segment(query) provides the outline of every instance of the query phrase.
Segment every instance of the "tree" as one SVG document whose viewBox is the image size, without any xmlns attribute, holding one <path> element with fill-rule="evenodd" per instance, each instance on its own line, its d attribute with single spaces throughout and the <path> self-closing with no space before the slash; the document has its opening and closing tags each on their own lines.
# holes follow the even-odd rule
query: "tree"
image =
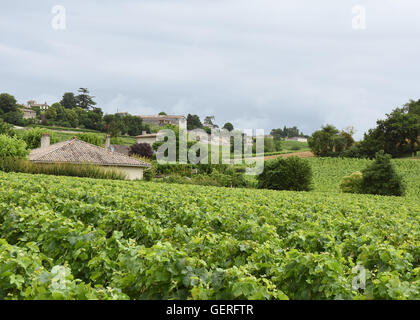
<svg viewBox="0 0 420 320">
<path fill-rule="evenodd" d="M 142 157 L 151 158 L 153 157 L 153 150 L 149 143 L 136 143 L 130 147 L 129 153 L 130 157 L 132 155 L 137 155 Z"/>
<path fill-rule="evenodd" d="M 203 126 L 205 126 L 211 128 L 215 126 L 216 125 L 212 122 L 215 121 L 215 117 L 213 116 L 206 116 L 203 122 Z"/>
<path fill-rule="evenodd" d="M 272 135 L 275 140 L 280 140 L 285 137 L 284 130 L 280 128 L 276 129 L 272 129 L 270 133 L 270 135 Z"/>
<path fill-rule="evenodd" d="M 198 115 L 194 115 L 188 114 L 187 119 L 187 130 L 193 130 L 198 128 L 202 128 L 203 126 L 200 119 Z"/>
<path fill-rule="evenodd" d="M 257 177 L 258 181 L 258 188 L 280 190 L 307 191 L 311 190 L 312 186 L 312 169 L 307 161 L 297 157 L 290 157 L 288 158 L 279 158 L 266 162 L 264 172 Z"/>
<path fill-rule="evenodd" d="M 401 176 L 398 175 L 392 165 L 391 160 L 391 156 L 386 154 L 382 151 L 376 153 L 376 155 L 374 163 L 362 170 L 363 179 L 361 185 L 361 193 L 384 195 L 389 196 L 393 195 L 396 196 L 402 196 L 405 191 L 405 186 L 403 183 Z"/>
<path fill-rule="evenodd" d="M 46 133 L 50 135 L 51 140 L 51 144 L 57 142 L 57 139 L 54 133 L 48 130 L 41 128 L 33 128 L 25 131 L 22 138 L 25 142 L 29 149 L 32 149 L 39 148 L 41 144 L 41 140 L 42 134 Z"/>
<path fill-rule="evenodd" d="M 362 154 L 372 158 L 377 151 L 384 150 L 384 152 L 396 157 L 411 153 L 412 154 L 416 152 L 419 148 L 420 143 L 419 139 L 420 133 L 420 116 L 415 113 L 416 110 L 413 105 L 409 105 L 403 108 L 396 108 L 391 113 L 386 115 L 386 119 L 382 120 L 378 120 L 376 128 L 372 129 L 365 133 L 363 141 L 360 144 L 360 149 Z"/>
<path fill-rule="evenodd" d="M 64 94 L 60 103 L 64 108 L 68 109 L 72 109 L 76 107 L 77 105 L 77 100 L 74 94 L 75 93 L 69 92 L 64 93 Z"/>
<path fill-rule="evenodd" d="M 272 129 L 270 134 L 272 135 L 275 140 L 281 140 L 282 138 L 291 137 L 295 137 L 304 136 L 302 132 L 300 132 L 298 128 L 296 126 L 289 128 L 288 129 L 285 125 L 283 129 L 279 128 L 276 129 Z"/>
<path fill-rule="evenodd" d="M 66 120 L 70 125 L 73 129 L 74 128 L 78 127 L 79 123 L 79 120 L 76 111 L 72 109 L 65 109 L 65 114 Z"/>
<path fill-rule="evenodd" d="M 14 96 L 10 95 L 6 93 L 2 93 L 1 95 L 0 93 L 0 117 L 6 122 L 16 125 L 24 125 L 23 116 L 23 112 L 19 109 L 15 99 Z"/>
<path fill-rule="evenodd" d="M 159 113 L 159 115 L 163 115 L 166 116 L 167 114 L 166 113 L 162 111 L 162 112 Z"/>
<path fill-rule="evenodd" d="M 319 130 L 315 131 L 312 135 L 308 140 L 308 144 L 314 154 L 321 157 L 328 156 L 332 156 L 341 155 L 342 152 L 350 148 L 354 144 L 354 140 L 348 132 L 340 131 L 333 125 L 326 125 Z"/>
<path fill-rule="evenodd" d="M 17 104 L 16 100 L 13 96 L 6 93 L 2 93 L 1 95 L 0 93 L 0 114 L 5 114 L 11 112 L 16 112 L 17 110 Z"/>
<path fill-rule="evenodd" d="M 90 96 L 89 94 L 89 90 L 86 88 L 79 88 L 78 92 L 81 93 L 75 97 L 77 106 L 83 109 L 88 110 L 93 107 L 95 104 L 96 106 L 96 102 L 93 101 L 94 96 Z"/>
<path fill-rule="evenodd" d="M 334 147 L 334 136 L 338 135 L 339 130 L 332 125 L 326 125 L 319 130 L 315 131 L 312 135 L 308 140 L 308 144 L 314 154 L 318 156 L 326 156 L 333 151 Z"/>
<path fill-rule="evenodd" d="M 24 158 L 28 155 L 29 151 L 25 142 L 22 140 L 15 137 L 7 136 L 9 135 L 0 134 L 0 158 L 18 158 L 16 159 Z"/>
<path fill-rule="evenodd" d="M 6 134 L 4 135 L 14 136 L 15 134 L 15 132 L 12 125 L 9 124 L 4 122 L 3 119 L 0 118 L 0 134 Z"/>
<path fill-rule="evenodd" d="M 420 116 L 420 100 L 417 101 L 411 100 L 409 102 L 405 104 L 406 110 L 407 108 L 408 113 L 415 114 L 419 116 Z"/>
<path fill-rule="evenodd" d="M 128 116 L 123 117 L 122 121 L 124 125 L 125 130 L 124 131 L 129 134 L 127 135 L 134 136 L 139 135 L 142 133 L 143 129 L 143 125 L 142 120 L 140 117 L 130 115 L 126 115 Z"/>
<path fill-rule="evenodd" d="M 225 123 L 222 129 L 224 129 L 230 132 L 234 130 L 234 126 L 229 122 Z"/>
<path fill-rule="evenodd" d="M 50 106 L 45 112 L 44 114 L 46 119 L 52 122 L 55 122 L 57 118 L 57 111 L 55 107 L 54 106 Z"/>
<path fill-rule="evenodd" d="M 2 116 L 5 122 L 16 125 L 24 125 L 23 117 L 23 113 L 21 110 L 17 110 L 15 111 L 6 113 Z"/>
</svg>

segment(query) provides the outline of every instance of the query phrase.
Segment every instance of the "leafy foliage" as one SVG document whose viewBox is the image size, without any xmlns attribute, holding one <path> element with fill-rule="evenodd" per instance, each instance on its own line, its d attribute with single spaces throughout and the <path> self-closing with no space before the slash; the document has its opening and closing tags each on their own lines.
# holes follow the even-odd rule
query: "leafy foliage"
<svg viewBox="0 0 420 320">
<path fill-rule="evenodd" d="M 0 170 L 6 172 L 18 172 L 36 174 L 40 174 L 60 176 L 86 177 L 100 179 L 109 179 L 122 180 L 126 179 L 126 175 L 114 169 L 106 169 L 102 167 L 89 164 L 54 163 L 46 164 L 34 163 L 30 161 L 21 159 L 18 160 L 10 156 L 0 158 Z"/>
<path fill-rule="evenodd" d="M 230 132 L 234 130 L 234 127 L 232 123 L 228 122 L 226 123 L 225 123 L 222 129 L 228 130 Z"/>
<path fill-rule="evenodd" d="M 383 195 L 387 195 L 402 196 L 405 191 L 405 187 L 402 180 L 401 176 L 397 174 L 390 161 L 392 156 L 386 155 L 383 151 L 377 153 L 375 160 L 370 166 L 362 170 L 363 178 L 361 186 L 361 190 L 363 193 Z"/>
<path fill-rule="evenodd" d="M 308 139 L 308 144 L 314 154 L 322 157 L 338 155 L 349 148 L 353 145 L 354 141 L 350 134 L 341 130 L 341 133 L 338 129 L 331 125 L 327 125 L 322 127 L 322 129 L 314 132 Z"/>
<path fill-rule="evenodd" d="M 347 193 L 360 193 L 362 192 L 361 188 L 363 179 L 363 175 L 360 171 L 352 173 L 350 176 L 345 176 L 342 180 L 339 187 L 340 187 L 341 191 Z"/>
<path fill-rule="evenodd" d="M 132 299 L 418 299 L 420 294 L 418 282 L 419 256 L 418 222 L 419 202 L 413 198 L 390 198 L 368 195 L 285 192 L 262 190 L 232 189 L 146 182 L 102 181 L 87 179 L 34 175 L 0 173 L 0 239 L 0 294 L 9 299 L 61 298 Z M 353 290 L 354 267 L 360 265 L 366 269 L 365 289 Z M 55 292 L 57 287 L 53 283 L 62 284 L 60 292 Z"/>
<path fill-rule="evenodd" d="M 311 168 L 308 162 L 298 157 L 291 157 L 287 158 L 278 158 L 274 160 L 266 162 L 264 172 L 258 176 L 258 188 L 268 189 L 283 190 L 308 191 L 311 189 L 312 179 L 312 173 Z"/>
<path fill-rule="evenodd" d="M 24 121 L 23 120 L 23 112 L 20 111 L 17 104 L 16 99 L 12 95 L 5 93 L 1 93 L 0 96 L 0 118 L 2 119 L 6 122 L 17 125 L 23 125 Z"/>
<path fill-rule="evenodd" d="M 386 115 L 386 119 L 377 121 L 377 127 L 368 131 L 364 136 L 364 138 L 360 145 L 360 152 L 365 156 L 372 158 L 375 156 L 376 152 L 383 150 L 394 157 L 396 157 L 408 154 L 413 154 L 420 149 L 420 143 L 419 139 L 420 135 L 420 116 L 415 112 L 417 103 L 412 103 L 403 108 L 396 108 L 391 113 Z"/>
<path fill-rule="evenodd" d="M 52 144 L 58 142 L 54 132 L 41 128 L 32 128 L 32 129 L 25 131 L 22 137 L 22 138 L 26 143 L 29 149 L 35 149 L 40 147 L 41 145 L 41 141 L 42 135 L 46 133 L 50 135 L 50 143 Z"/>
<path fill-rule="evenodd" d="M 76 137 L 81 140 L 88 143 L 98 146 L 102 147 L 104 145 L 104 141 L 103 137 L 97 134 L 93 133 L 78 133 L 80 134 L 76 134 Z"/>
<path fill-rule="evenodd" d="M 304 135 L 296 126 L 289 128 L 288 129 L 285 125 L 283 129 L 280 128 L 274 129 L 271 130 L 270 135 L 272 135 L 275 140 L 279 140 L 288 137 L 297 137 L 304 136 Z"/>
<path fill-rule="evenodd" d="M 0 158 L 4 158 L 9 157 L 15 159 L 19 159 L 27 157 L 29 153 L 26 143 L 22 140 L 15 137 L 11 137 L 7 135 L 3 134 L 0 134 Z"/>
<path fill-rule="evenodd" d="M 145 157 L 151 159 L 153 156 L 153 150 L 149 143 L 137 143 L 135 144 L 133 144 L 130 148 L 129 155 L 137 155 L 143 157 Z"/>
<path fill-rule="evenodd" d="M 188 114 L 187 119 L 187 130 L 193 130 L 198 128 L 202 128 L 203 126 L 203 125 L 198 115 L 194 115 Z"/>
<path fill-rule="evenodd" d="M 6 135 L 13 136 L 15 133 L 14 129 L 13 131 L 13 126 L 3 121 L 4 120 L 0 118 L 0 134 L 4 134 Z"/>
</svg>

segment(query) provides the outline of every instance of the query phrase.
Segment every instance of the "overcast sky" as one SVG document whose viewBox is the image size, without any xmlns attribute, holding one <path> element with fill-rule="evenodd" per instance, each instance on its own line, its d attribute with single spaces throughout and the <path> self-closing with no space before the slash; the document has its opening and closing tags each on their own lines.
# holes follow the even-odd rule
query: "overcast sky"
<svg viewBox="0 0 420 320">
<path fill-rule="evenodd" d="M 308 135 L 324 124 L 331 123 L 341 129 L 350 125 L 356 127 L 356 138 L 360 138 L 367 129 L 375 126 L 376 119 L 382 118 L 394 108 L 420 96 L 420 0 L 304 0 L 132 0 L 70 0 L 52 1 L 2 0 L 0 6 L 0 92 L 12 93 L 21 104 L 33 98 L 40 102 L 52 103 L 61 100 L 62 93 L 88 87 L 101 108 L 107 113 L 126 111 L 135 114 L 155 114 L 161 111 L 174 114 L 214 115 L 219 126 L 230 120 L 238 128 L 264 128 L 267 133 L 273 128 L 296 125 Z M 51 11 L 55 5 L 62 5 L 66 10 L 66 30 L 55 30 L 51 25 L 54 15 Z M 355 15 L 351 8 L 359 4 L 366 8 L 366 29 L 353 29 L 352 24 Z"/>
</svg>

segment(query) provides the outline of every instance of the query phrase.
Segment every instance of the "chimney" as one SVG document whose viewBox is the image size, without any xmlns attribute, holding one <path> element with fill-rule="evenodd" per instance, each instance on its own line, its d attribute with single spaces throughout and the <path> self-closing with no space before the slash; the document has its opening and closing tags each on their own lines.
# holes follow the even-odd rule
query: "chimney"
<svg viewBox="0 0 420 320">
<path fill-rule="evenodd" d="M 46 133 L 43 133 L 41 137 L 41 149 L 44 148 L 48 147 L 50 144 L 50 135 Z"/>
<path fill-rule="evenodd" d="M 146 135 L 148 133 L 146 131 L 142 131 L 142 135 Z"/>
<path fill-rule="evenodd" d="M 106 150 L 110 150 L 110 135 L 107 135 L 106 138 L 105 144 L 105 148 Z"/>
</svg>

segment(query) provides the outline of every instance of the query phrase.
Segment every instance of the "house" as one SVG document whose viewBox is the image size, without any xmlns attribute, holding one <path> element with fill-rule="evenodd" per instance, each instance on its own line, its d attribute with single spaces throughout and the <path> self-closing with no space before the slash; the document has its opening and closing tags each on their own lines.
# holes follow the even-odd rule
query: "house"
<svg viewBox="0 0 420 320">
<path fill-rule="evenodd" d="M 145 130 L 144 132 L 143 130 L 142 135 L 140 135 L 135 137 L 136 139 L 136 143 L 140 144 L 141 143 L 147 143 L 151 146 L 156 142 L 158 133 L 146 134 Z"/>
<path fill-rule="evenodd" d="M 49 106 L 46 102 L 43 104 L 37 104 L 35 100 L 30 100 L 27 102 L 27 106 L 28 108 L 39 107 L 41 111 L 44 111 L 48 109 L 49 107 Z"/>
<path fill-rule="evenodd" d="M 91 164 L 106 168 L 112 168 L 127 175 L 128 180 L 143 179 L 143 171 L 152 165 L 145 162 L 127 156 L 119 153 L 113 152 L 105 148 L 99 147 L 80 140 L 75 138 L 50 145 L 50 136 L 44 133 L 41 139 L 41 147 L 31 151 L 29 158 L 31 162 L 44 164 L 59 163 L 86 164 Z"/>
<path fill-rule="evenodd" d="M 138 115 L 138 117 L 142 118 L 144 123 L 152 124 L 160 126 L 164 126 L 170 124 L 172 124 L 180 126 L 185 126 L 186 128 L 186 119 L 184 116 L 180 115 Z"/>
<path fill-rule="evenodd" d="M 303 137 L 293 137 L 289 138 L 285 138 L 285 141 L 294 141 L 303 142 L 307 142 L 307 138 Z"/>
<path fill-rule="evenodd" d="M 25 106 L 20 109 L 23 111 L 23 119 L 35 119 L 37 114 L 36 111 L 28 107 Z"/>
</svg>

